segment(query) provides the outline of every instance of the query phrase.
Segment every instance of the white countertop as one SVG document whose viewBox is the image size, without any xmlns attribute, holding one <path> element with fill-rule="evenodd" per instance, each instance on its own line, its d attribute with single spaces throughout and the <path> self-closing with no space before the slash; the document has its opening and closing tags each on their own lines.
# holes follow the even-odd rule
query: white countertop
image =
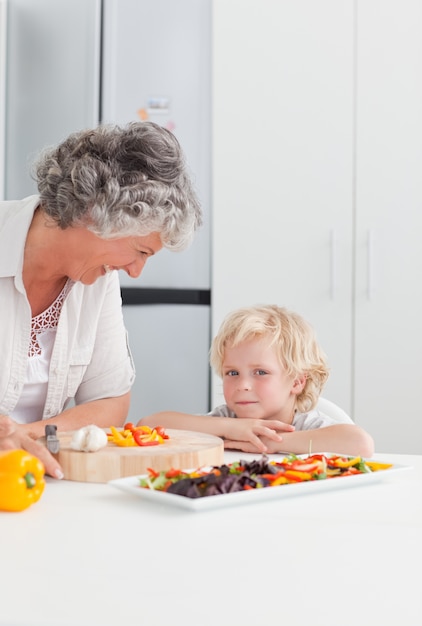
<svg viewBox="0 0 422 626">
<path fill-rule="evenodd" d="M 89 484 L 48 479 L 41 501 L 21 513 L 0 513 L 0 626 L 161 626 L 175 624 L 186 626 L 260 626 L 267 624 L 294 626 L 419 626 L 422 622 L 421 576 L 422 558 L 422 456 L 382 455 L 373 458 L 413 467 L 381 481 L 363 486 L 208 511 L 194 512 L 152 504 L 103 484 Z M 254 455 L 225 453 L 226 462 Z"/>
</svg>

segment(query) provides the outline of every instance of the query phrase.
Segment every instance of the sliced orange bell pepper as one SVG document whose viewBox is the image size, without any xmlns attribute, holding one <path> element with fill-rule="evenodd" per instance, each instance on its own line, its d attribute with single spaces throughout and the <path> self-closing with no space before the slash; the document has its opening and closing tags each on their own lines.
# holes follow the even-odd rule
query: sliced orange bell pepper
<svg viewBox="0 0 422 626">
<path fill-rule="evenodd" d="M 284 473 L 284 477 L 290 481 L 298 482 L 310 480 L 313 478 L 312 474 L 308 472 L 304 472 L 296 470 L 286 470 Z"/>
</svg>

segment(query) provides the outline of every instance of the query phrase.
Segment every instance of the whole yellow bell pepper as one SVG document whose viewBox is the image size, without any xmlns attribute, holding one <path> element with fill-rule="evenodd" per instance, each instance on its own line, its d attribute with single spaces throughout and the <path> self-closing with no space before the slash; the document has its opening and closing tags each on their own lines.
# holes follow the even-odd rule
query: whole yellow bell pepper
<svg viewBox="0 0 422 626">
<path fill-rule="evenodd" d="M 45 479 L 44 481 L 45 470 L 44 466 L 38 458 L 21 449 L 0 451 L 0 511 L 11 511 L 15 512 L 24 510 L 40 499 L 45 487 Z"/>
</svg>

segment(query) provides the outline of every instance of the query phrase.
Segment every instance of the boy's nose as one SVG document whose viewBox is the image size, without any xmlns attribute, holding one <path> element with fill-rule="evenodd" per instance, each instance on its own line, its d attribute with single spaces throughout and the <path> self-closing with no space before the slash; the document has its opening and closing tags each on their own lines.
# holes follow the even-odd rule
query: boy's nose
<svg viewBox="0 0 422 626">
<path fill-rule="evenodd" d="M 250 390 L 251 388 L 251 383 L 249 379 L 247 378 L 240 378 L 238 382 L 238 388 L 241 390 Z"/>
</svg>

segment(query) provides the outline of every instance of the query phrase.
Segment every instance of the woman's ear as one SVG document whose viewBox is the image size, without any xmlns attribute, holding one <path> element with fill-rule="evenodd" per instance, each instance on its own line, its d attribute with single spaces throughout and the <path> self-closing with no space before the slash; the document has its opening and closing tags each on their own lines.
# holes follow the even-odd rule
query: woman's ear
<svg viewBox="0 0 422 626">
<path fill-rule="evenodd" d="M 305 374 L 301 375 L 294 379 L 294 380 L 292 388 L 292 393 L 295 395 L 299 395 L 303 390 L 305 386 L 307 378 Z"/>
</svg>

